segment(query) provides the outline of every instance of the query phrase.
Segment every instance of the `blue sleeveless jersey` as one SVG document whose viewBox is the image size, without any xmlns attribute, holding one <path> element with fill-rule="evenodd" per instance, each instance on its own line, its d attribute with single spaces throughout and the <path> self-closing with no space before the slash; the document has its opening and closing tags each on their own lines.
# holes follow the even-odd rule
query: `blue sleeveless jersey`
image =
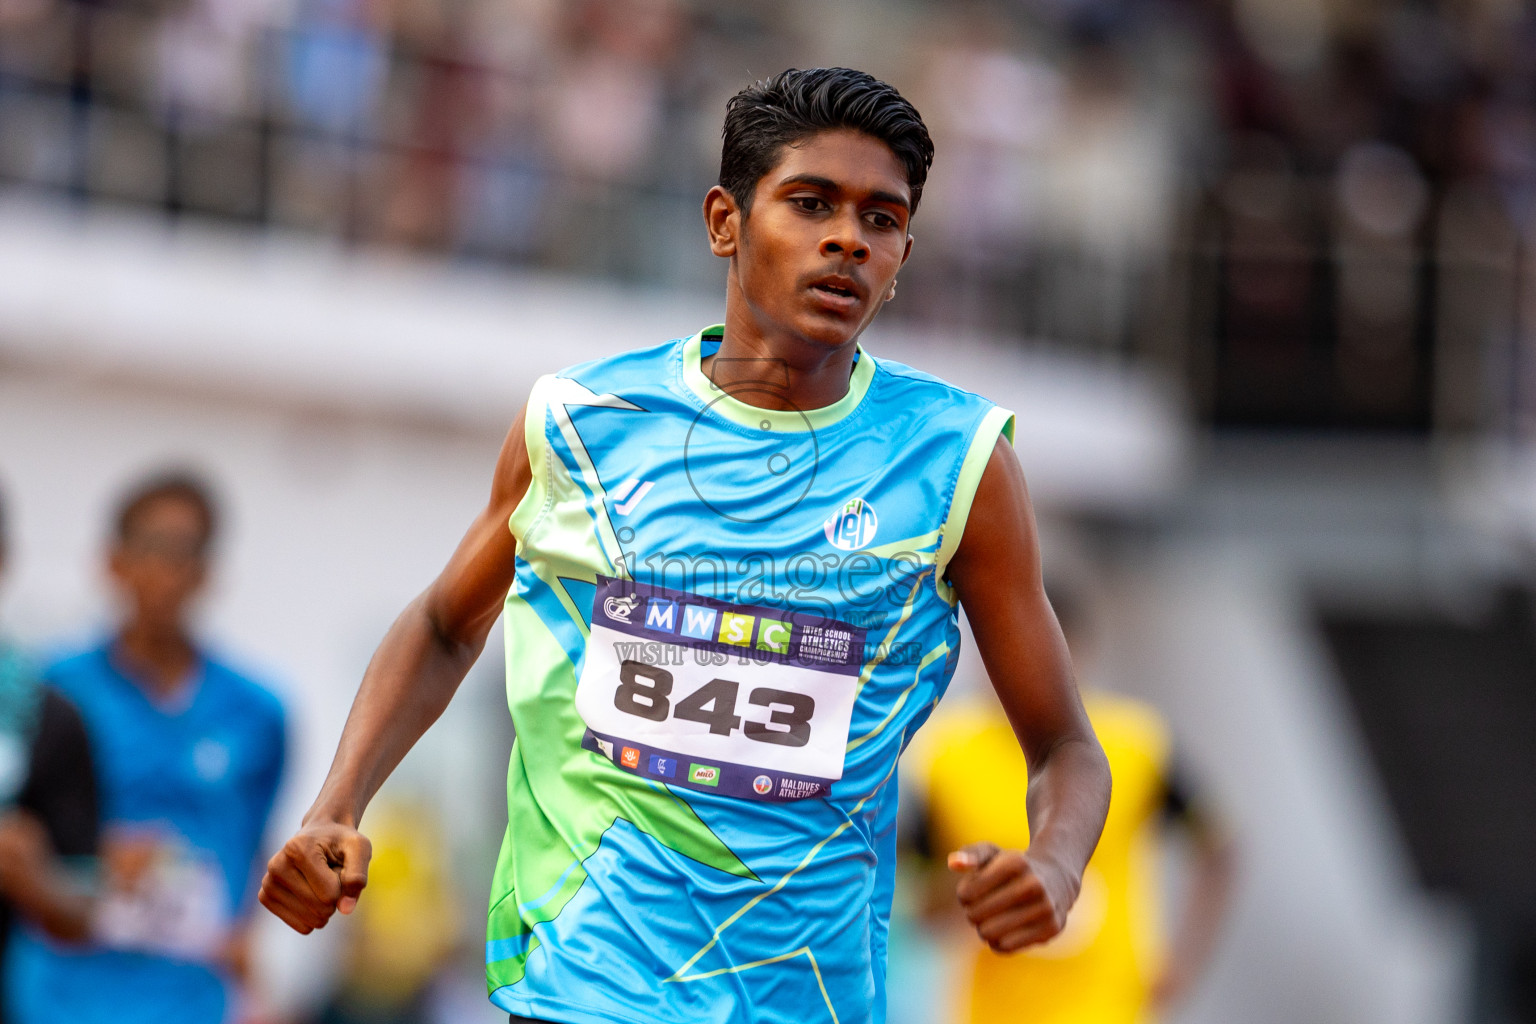
<svg viewBox="0 0 1536 1024">
<path fill-rule="evenodd" d="M 721 342 L 718 326 L 686 340 L 585 364 L 539 380 L 531 393 L 525 428 L 534 481 L 509 522 L 519 544 L 515 580 L 506 602 L 508 700 L 517 734 L 508 773 L 508 824 L 492 893 L 485 958 L 492 1002 L 511 1013 L 578 1024 L 883 1022 L 887 923 L 895 873 L 896 759 L 946 688 L 958 655 L 957 599 L 944 576 L 997 437 L 1011 437 L 1012 414 L 933 377 L 859 351 L 846 397 L 824 409 L 779 411 L 754 407 L 749 383 L 718 391 L 700 369 Z"/>
</svg>

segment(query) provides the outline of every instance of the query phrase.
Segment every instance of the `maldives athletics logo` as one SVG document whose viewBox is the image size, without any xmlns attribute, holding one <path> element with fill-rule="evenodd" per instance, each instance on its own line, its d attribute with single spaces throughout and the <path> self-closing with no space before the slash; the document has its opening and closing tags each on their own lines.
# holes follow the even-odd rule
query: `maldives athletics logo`
<svg viewBox="0 0 1536 1024">
<path fill-rule="evenodd" d="M 875 509 L 861 497 L 849 501 L 824 522 L 824 532 L 829 542 L 839 549 L 853 551 L 865 548 L 871 544 L 878 529 L 878 519 Z"/>
</svg>

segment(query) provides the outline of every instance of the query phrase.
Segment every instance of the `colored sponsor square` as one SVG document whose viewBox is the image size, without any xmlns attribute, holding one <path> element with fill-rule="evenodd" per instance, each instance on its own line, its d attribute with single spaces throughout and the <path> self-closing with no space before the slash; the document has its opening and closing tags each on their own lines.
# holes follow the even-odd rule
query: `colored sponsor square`
<svg viewBox="0 0 1536 1024">
<path fill-rule="evenodd" d="M 638 767 L 640 759 L 640 752 L 635 748 L 625 746 L 621 752 L 621 763 L 624 767 L 633 769 Z"/>
<path fill-rule="evenodd" d="M 725 612 L 720 614 L 719 642 L 741 646 L 751 646 L 754 616 Z"/>
<path fill-rule="evenodd" d="M 720 770 L 717 766 L 694 764 L 690 764 L 689 781 L 693 783 L 713 787 L 719 786 Z"/>
<path fill-rule="evenodd" d="M 653 755 L 649 758 L 648 767 L 650 774 L 667 778 L 675 777 L 678 764 L 677 759 L 663 757 L 658 755 Z"/>
<path fill-rule="evenodd" d="M 655 598 L 650 598 L 647 603 L 645 622 L 645 626 L 648 630 L 671 633 L 676 631 L 677 611 L 678 605 L 673 601 Z"/>
<path fill-rule="evenodd" d="M 780 654 L 789 654 L 792 628 L 788 622 L 764 618 L 759 621 L 756 648 Z"/>
<path fill-rule="evenodd" d="M 699 606 L 688 605 L 683 607 L 681 631 L 684 636 L 705 640 L 713 640 L 715 636 L 715 626 L 718 614 L 715 609 Z"/>
</svg>

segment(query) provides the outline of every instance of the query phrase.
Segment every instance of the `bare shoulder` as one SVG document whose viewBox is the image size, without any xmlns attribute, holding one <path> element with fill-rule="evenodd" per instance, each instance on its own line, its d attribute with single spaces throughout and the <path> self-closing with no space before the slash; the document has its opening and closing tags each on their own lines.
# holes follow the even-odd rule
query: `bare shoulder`
<svg viewBox="0 0 1536 1024">
<path fill-rule="evenodd" d="M 1038 574 L 1038 555 L 1033 511 L 1022 467 L 1012 447 L 1005 438 L 998 437 L 978 485 L 960 542 L 948 567 L 948 575 L 965 600 L 968 582 L 974 594 L 977 582 L 1008 576 L 1017 578 L 1020 572 Z"/>
</svg>

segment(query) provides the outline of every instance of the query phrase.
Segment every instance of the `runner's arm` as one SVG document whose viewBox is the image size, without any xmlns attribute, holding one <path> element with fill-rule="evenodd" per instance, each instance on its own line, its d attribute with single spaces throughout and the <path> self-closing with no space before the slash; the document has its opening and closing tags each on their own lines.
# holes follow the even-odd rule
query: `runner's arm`
<svg viewBox="0 0 1536 1024">
<path fill-rule="evenodd" d="M 88 735 L 77 709 L 58 692 L 45 685 L 25 783 L 13 808 L 0 816 L 0 893 L 44 932 L 56 940 L 74 942 L 87 938 L 93 904 L 90 874 L 70 869 L 69 861 L 90 861 L 98 853 L 100 828 L 94 768 Z"/>
<path fill-rule="evenodd" d="M 370 845 L 357 828 L 368 802 L 420 736 L 439 717 L 481 651 L 514 578 L 516 543 L 507 523 L 532 482 L 524 434 L 524 414 L 519 414 L 506 438 L 496 468 L 490 499 L 436 580 L 404 610 L 383 638 L 363 677 L 326 780 L 297 833 L 269 860 L 259 895 L 260 902 L 296 930 L 305 934 L 324 925 L 336 909 L 350 914 L 366 882 Z"/>
<path fill-rule="evenodd" d="M 1065 641 L 1044 590 L 1033 514 L 1021 468 L 1011 447 L 1000 438 L 982 475 L 961 542 L 949 565 L 949 576 L 962 602 L 984 664 L 1021 745 L 1030 769 L 1026 801 L 1032 839 L 1028 851 L 1001 851 L 993 843 L 977 843 L 950 855 L 950 867 L 963 874 L 956 893 L 979 934 L 996 950 L 1007 952 L 1049 939 L 1062 929 L 1107 816 L 1111 783 L 1108 763 L 1090 724 L 1075 685 Z"/>
</svg>

